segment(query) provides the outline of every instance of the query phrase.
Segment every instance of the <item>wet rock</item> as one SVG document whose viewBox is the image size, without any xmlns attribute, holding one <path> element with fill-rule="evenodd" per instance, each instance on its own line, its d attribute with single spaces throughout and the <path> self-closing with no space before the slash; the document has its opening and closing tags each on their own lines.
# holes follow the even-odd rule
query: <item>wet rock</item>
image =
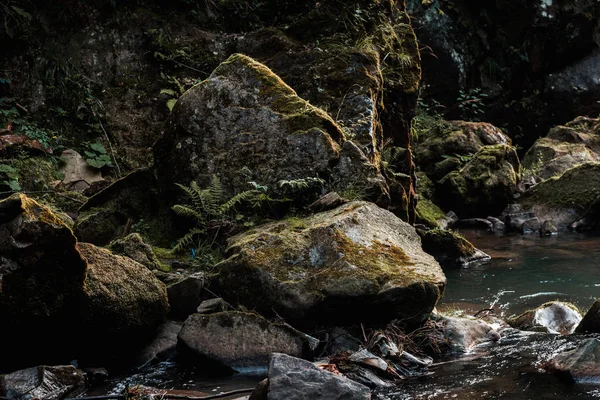
<svg viewBox="0 0 600 400">
<path fill-rule="evenodd" d="M 128 257 L 152 270 L 165 268 L 157 258 L 152 249 L 152 247 L 144 242 L 140 234 L 136 233 L 132 233 L 125 237 L 125 238 L 114 241 L 109 245 L 109 249 L 115 253 L 121 255 Z"/>
<path fill-rule="evenodd" d="M 250 396 L 248 400 L 268 400 L 267 395 L 268 395 L 268 391 L 269 383 L 268 378 L 266 378 L 259 382 L 254 390 Z"/>
<path fill-rule="evenodd" d="M 203 300 L 200 304 L 197 309 L 197 314 L 212 314 L 216 313 L 230 310 L 231 307 L 221 298 L 215 298 L 211 299 Z"/>
<path fill-rule="evenodd" d="M 468 219 L 463 219 L 459 221 L 459 227 L 464 228 L 484 229 L 489 232 L 493 231 L 493 223 L 487 219 L 479 218 L 470 218 Z"/>
<path fill-rule="evenodd" d="M 167 291 L 169 299 L 169 303 L 171 308 L 171 315 L 178 318 L 184 319 L 195 312 L 203 300 L 205 295 L 204 288 L 206 280 L 204 273 L 199 272 L 180 279 L 179 281 L 168 286 Z"/>
<path fill-rule="evenodd" d="M 143 349 L 136 357 L 136 366 L 144 366 L 155 362 L 168 361 L 172 360 L 176 356 L 177 338 L 182 326 L 182 323 L 173 321 L 167 321 L 157 329 L 157 332 L 151 343 Z"/>
<path fill-rule="evenodd" d="M 545 220 L 542 224 L 541 228 L 540 229 L 540 234 L 544 236 L 549 236 L 554 235 L 558 233 L 558 229 L 552 220 Z"/>
<path fill-rule="evenodd" d="M 505 222 L 507 231 L 516 232 L 522 232 L 522 227 L 524 222 L 536 217 L 535 213 L 531 212 L 518 212 L 514 213 L 510 213 L 505 215 Z"/>
<path fill-rule="evenodd" d="M 397 318 L 403 319 L 408 323 L 416 323 L 425 320 L 438 300 L 445 285 L 445 278 L 437 262 L 422 250 L 420 240 L 414 229 L 387 211 L 367 202 L 352 202 L 333 210 L 301 219 L 285 220 L 257 227 L 230 240 L 227 253 L 230 258 L 219 264 L 218 291 L 231 304 L 242 304 L 265 315 L 278 315 L 297 326 L 313 326 L 318 323 L 332 325 L 370 320 L 388 321 Z"/>
<path fill-rule="evenodd" d="M 86 382 L 83 372 L 70 365 L 65 366 L 41 366 L 24 369 L 0 376 L 0 396 L 4 398 L 17 400 L 38 399 L 59 400 L 68 396 L 75 397 L 84 391 Z"/>
<path fill-rule="evenodd" d="M 520 164 L 515 149 L 507 145 L 485 146 L 478 152 L 460 170 L 454 171 L 444 177 L 440 182 L 438 198 L 443 201 L 446 206 L 455 210 L 461 216 L 493 215 L 502 211 L 508 203 L 512 202 L 517 183 Z"/>
<path fill-rule="evenodd" d="M 539 331 L 565 335 L 573 332 L 581 320 L 581 316 L 578 310 L 573 306 L 567 303 L 559 302 L 550 302 L 541 306 L 534 310 L 530 310 L 516 317 L 512 318 L 507 321 L 509 325 L 516 329 L 532 331 Z"/>
<path fill-rule="evenodd" d="M 357 176 L 361 176 L 361 181 L 370 182 L 379 187 L 379 196 L 386 196 L 387 186 L 383 178 L 358 147 L 350 143 L 346 144 L 342 130 L 327 113 L 297 96 L 296 92 L 264 65 L 247 56 L 236 54 L 220 65 L 207 80 L 187 91 L 179 100 L 171 115 L 164 134 L 154 147 L 156 173 L 164 195 L 174 192 L 173 174 L 185 185 L 194 180 L 202 187 L 209 183 L 212 176 L 218 173 L 228 196 L 247 190 L 249 180 L 275 189 L 280 181 L 331 176 L 331 180 L 347 185 Z"/>
<path fill-rule="evenodd" d="M 593 221 L 599 221 L 597 214 L 598 194 L 594 188 L 600 187 L 600 163 L 584 163 L 567 171 L 560 176 L 549 179 L 536 185 L 529 190 L 519 199 L 519 203 L 526 209 L 531 210 L 541 220 L 553 220 L 559 230 L 565 230 L 574 222 L 590 216 L 591 220 L 587 223 L 593 225 Z"/>
<path fill-rule="evenodd" d="M 484 321 L 478 319 L 450 317 L 448 316 L 436 315 L 431 319 L 435 326 L 434 330 L 428 338 L 430 342 L 428 345 L 433 348 L 439 348 L 442 354 L 460 354 L 467 353 L 475 347 L 486 342 L 494 342 L 500 339 L 500 335 L 491 325 Z"/>
<path fill-rule="evenodd" d="M 528 234 L 537 233 L 540 231 L 541 225 L 540 220 L 536 217 L 532 218 L 530 218 L 525 220 L 521 225 L 520 229 L 522 234 Z"/>
<path fill-rule="evenodd" d="M 309 362 L 283 354 L 276 353 L 271 356 L 269 367 L 269 386 L 267 398 L 271 400 L 301 400 L 309 398 L 317 400 L 342 399 L 352 400 L 357 399 L 365 400 L 371 398 L 371 393 L 368 387 L 344 377 L 321 369 Z"/>
<path fill-rule="evenodd" d="M 582 384 L 597 383 L 600 377 L 600 340 L 591 338 L 584 341 L 575 349 L 556 356 L 552 361 L 552 369 L 568 379 L 572 383 L 578 383 Z"/>
<path fill-rule="evenodd" d="M 487 217 L 487 220 L 492 223 L 492 232 L 497 233 L 503 233 L 506 231 L 506 227 L 505 223 L 498 218 L 489 216 L 491 217 Z"/>
<path fill-rule="evenodd" d="M 434 257 L 442 266 L 447 267 L 463 266 L 475 262 L 482 262 L 489 261 L 491 257 L 473 246 L 470 242 L 460 235 L 452 231 L 442 230 L 437 229 L 425 232 L 422 236 L 422 240 L 423 250 L 434 256 Z"/>
<path fill-rule="evenodd" d="M 62 152 L 60 157 L 64 164 L 59 170 L 64 176 L 62 183 L 68 191 L 82 192 L 90 187 L 96 182 L 104 181 L 100 169 L 92 168 L 81 155 L 72 149 L 68 149 Z"/>
<path fill-rule="evenodd" d="M 318 340 L 300 332 L 287 325 L 270 323 L 259 315 L 242 312 L 233 311 L 207 315 L 193 314 L 186 320 L 178 336 L 180 352 L 184 355 L 199 357 L 209 360 L 220 367 L 240 372 L 247 372 L 266 367 L 271 353 L 279 352 L 298 357 L 311 357 L 314 350 L 318 344 Z"/>
<path fill-rule="evenodd" d="M 590 308 L 585 314 L 583 318 L 579 324 L 576 328 L 575 333 L 600 333 L 600 300 L 596 300 Z"/>
</svg>

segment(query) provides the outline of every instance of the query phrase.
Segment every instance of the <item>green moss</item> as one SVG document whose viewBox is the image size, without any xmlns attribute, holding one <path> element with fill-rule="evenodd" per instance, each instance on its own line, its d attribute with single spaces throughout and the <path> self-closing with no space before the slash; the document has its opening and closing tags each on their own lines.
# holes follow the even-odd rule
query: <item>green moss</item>
<svg viewBox="0 0 600 400">
<path fill-rule="evenodd" d="M 422 234 L 422 245 L 424 250 L 435 257 L 440 262 L 445 262 L 449 260 L 453 261 L 470 257 L 475 253 L 476 249 L 466 238 L 454 231 L 438 229 L 433 229 Z"/>
<path fill-rule="evenodd" d="M 446 215 L 440 208 L 431 201 L 423 198 L 424 199 L 419 199 L 416 205 L 416 212 L 417 222 L 424 224 L 431 228 L 438 228 L 439 226 L 438 221 L 444 219 Z"/>
<path fill-rule="evenodd" d="M 42 205 L 36 201 L 28 197 L 23 194 L 16 195 L 19 196 L 21 201 L 21 207 L 23 214 L 28 220 L 33 221 L 37 220 L 38 221 L 50 224 L 54 226 L 62 226 L 67 227 L 67 225 L 54 213 L 47 207 Z"/>
</svg>

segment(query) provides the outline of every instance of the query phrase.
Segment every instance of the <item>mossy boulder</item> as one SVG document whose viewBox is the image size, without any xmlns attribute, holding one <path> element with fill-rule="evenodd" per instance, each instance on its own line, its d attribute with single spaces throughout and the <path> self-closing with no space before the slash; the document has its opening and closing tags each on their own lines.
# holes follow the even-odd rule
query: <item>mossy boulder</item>
<svg viewBox="0 0 600 400">
<path fill-rule="evenodd" d="M 489 261 L 491 257 L 473 246 L 469 241 L 459 234 L 450 230 L 435 229 L 421 233 L 421 237 L 423 246 L 423 250 L 432 255 L 442 266 L 446 267 L 463 266 L 475 262 L 482 262 Z"/>
<path fill-rule="evenodd" d="M 306 327 L 322 324 L 349 324 L 370 321 L 383 322 L 399 318 L 408 324 L 417 324 L 425 320 L 441 296 L 445 287 L 445 277 L 438 263 L 421 249 L 421 242 L 413 227 L 403 222 L 391 213 L 367 202 L 351 202 L 336 209 L 300 219 L 285 220 L 260 226 L 230 239 L 227 251 L 229 258 L 218 265 L 219 274 L 216 280 L 219 292 L 229 303 L 240 304 L 267 315 L 278 315 L 290 322 Z"/>
<path fill-rule="evenodd" d="M 545 138 L 538 139 L 525 155 L 523 159 L 523 183 L 532 184 L 557 176 L 578 165 L 587 162 L 600 162 L 600 119 L 596 118 L 579 117 L 564 125 L 560 125 L 551 129 Z"/>
<path fill-rule="evenodd" d="M 174 181 L 185 184 L 195 181 L 202 187 L 209 183 L 213 175 L 219 175 L 226 191 L 231 196 L 249 189 L 249 180 L 271 188 L 276 188 L 280 182 L 313 178 L 319 178 L 347 185 L 358 176 L 366 183 L 375 185 L 381 195 L 386 195 L 387 187 L 384 180 L 357 147 L 350 152 L 358 156 L 341 158 L 341 145 L 345 140 L 344 133 L 327 113 L 302 99 L 266 66 L 244 55 L 238 54 L 232 56 L 215 70 L 208 79 L 185 93 L 178 101 L 168 122 L 163 136 L 154 147 L 156 173 L 163 193 L 171 193 L 175 188 Z M 347 159 L 352 160 L 354 168 L 341 168 L 340 163 Z M 352 176 L 343 176 L 344 171 L 352 171 Z"/>
<path fill-rule="evenodd" d="M 568 170 L 561 175 L 551 178 L 532 187 L 517 202 L 526 210 L 533 211 L 540 221 L 552 220 L 559 230 L 565 230 L 580 221 L 585 221 L 587 227 L 596 225 L 600 219 L 600 163 L 584 163 Z"/>
<path fill-rule="evenodd" d="M 520 165 L 516 150 L 510 146 L 501 144 L 492 146 L 485 146 L 480 150 L 461 168 L 446 175 L 440 182 L 438 189 L 438 197 L 442 203 L 442 206 L 453 209 L 461 218 L 494 215 L 498 215 L 512 200 L 518 181 Z"/>
<path fill-rule="evenodd" d="M 159 270 L 170 270 L 169 266 L 161 263 L 155 254 L 151 246 L 145 243 L 139 233 L 132 233 L 122 239 L 118 239 L 111 243 L 109 247 L 114 253 L 128 257 L 152 270 L 158 269 Z"/>
<path fill-rule="evenodd" d="M 416 165 L 434 181 L 440 180 L 449 173 L 459 168 L 463 162 L 471 157 L 485 146 L 502 144 L 510 146 L 511 140 L 500 129 L 491 124 L 483 122 L 448 121 L 426 118 L 414 125 L 418 135 L 412 146 Z"/>
<path fill-rule="evenodd" d="M 167 313 L 166 289 L 146 268 L 129 259 L 119 257 L 89 244 L 78 244 L 71 230 L 47 207 L 19 193 L 0 202 L 0 319 L 3 325 L 12 327 L 0 331 L 2 357 L 0 369 L 9 366 L 13 368 L 29 363 L 49 363 L 64 359 L 86 357 L 91 347 L 102 356 L 108 354 L 123 356 L 140 341 L 143 335 L 151 331 Z M 82 336 L 91 340 L 98 339 L 92 346 L 81 341 Z M 25 355 L 22 348 L 30 349 Z"/>
</svg>

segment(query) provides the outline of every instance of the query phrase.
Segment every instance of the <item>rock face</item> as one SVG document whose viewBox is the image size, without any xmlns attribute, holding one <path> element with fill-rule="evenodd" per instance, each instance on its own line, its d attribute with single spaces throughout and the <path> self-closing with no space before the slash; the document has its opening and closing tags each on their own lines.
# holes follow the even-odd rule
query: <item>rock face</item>
<svg viewBox="0 0 600 400">
<path fill-rule="evenodd" d="M 569 379 L 572 383 L 589 384 L 598 382 L 600 375 L 600 340 L 596 339 L 588 339 L 584 341 L 574 350 L 566 352 L 555 357 L 552 361 L 552 368 L 556 371 L 561 373 Z"/>
<path fill-rule="evenodd" d="M 526 330 L 539 331 L 562 334 L 571 334 L 576 328 L 581 320 L 581 315 L 572 305 L 560 302 L 551 302 L 543 305 L 534 310 L 528 311 L 518 316 L 507 321 L 511 326 L 517 329 Z"/>
<path fill-rule="evenodd" d="M 0 363 L 0 368 L 12 361 L 16 365 L 38 361 L 49 362 L 58 359 L 84 357 L 87 350 L 94 349 L 102 357 L 108 348 L 117 352 L 121 348 L 134 347 L 163 320 L 168 310 L 165 288 L 147 268 L 127 258 L 120 257 L 89 244 L 77 243 L 73 233 L 47 208 L 23 195 L 14 195 L 0 203 L 0 284 L 0 321 L 12 328 L 0 331 L 0 340 L 3 357 Z M 85 337 L 95 344 L 79 348 L 81 337 Z M 20 350 L 24 346 L 30 349 L 25 356 Z"/>
<path fill-rule="evenodd" d="M 586 313 L 583 318 L 579 324 L 576 328 L 576 333 L 600 333 L 600 300 L 596 300 L 594 303 Z"/>
<path fill-rule="evenodd" d="M 524 173 L 523 180 L 525 184 L 531 185 L 559 175 L 574 167 L 586 162 L 600 162 L 600 119 L 595 118 L 579 117 L 563 126 L 559 125 L 551 129 L 546 137 L 537 140 L 523 158 L 523 165 Z"/>
<path fill-rule="evenodd" d="M 368 387 L 328 371 L 321 370 L 310 362 L 282 354 L 275 353 L 271 357 L 268 376 L 269 382 L 267 400 L 302 400 L 306 399 L 323 400 L 343 399 L 352 400 L 366 400 L 371 399 L 371 393 Z"/>
<path fill-rule="evenodd" d="M 312 326 L 316 324 L 355 323 L 368 320 L 388 321 L 397 317 L 408 323 L 419 323 L 427 317 L 441 296 L 445 286 L 445 277 L 438 264 L 432 257 L 422 251 L 420 239 L 413 228 L 390 213 L 368 202 L 352 202 L 331 211 L 321 213 L 302 219 L 287 220 L 260 226 L 229 240 L 228 259 L 217 266 L 220 272 L 218 278 L 219 292 L 227 301 L 243 305 L 267 315 L 272 315 L 274 311 L 289 322 L 303 326 Z"/>
<path fill-rule="evenodd" d="M 191 314 L 195 313 L 205 296 L 204 287 L 206 279 L 203 272 L 198 272 L 184 278 L 168 286 L 167 290 L 171 311 L 171 315 L 182 320 L 186 318 Z"/>
<path fill-rule="evenodd" d="M 85 389 L 86 381 L 83 372 L 70 365 L 65 366 L 39 366 L 13 372 L 9 374 L 0 375 L 0 397 L 12 399 L 24 399 L 28 398 L 38 399 L 59 400 L 65 398 L 66 396 L 75 397 Z"/>
<path fill-rule="evenodd" d="M 446 207 L 452 207 L 457 214 L 463 217 L 482 215 L 498 215 L 512 199 L 517 186 L 520 164 L 515 149 L 507 145 L 485 146 L 478 152 L 461 168 L 446 175 L 440 182 L 440 187 L 437 195 Z"/>
<path fill-rule="evenodd" d="M 435 229 L 423 233 L 421 237 L 422 238 L 423 250 L 432 255 L 442 266 L 447 267 L 465 266 L 471 263 L 489 261 L 491 257 L 475 247 L 467 240 L 463 237 L 451 231 L 445 230 Z"/>
<path fill-rule="evenodd" d="M 588 228 L 594 225 L 599 219 L 597 213 L 599 209 L 598 202 L 600 183 L 600 163 L 584 163 L 569 170 L 560 176 L 551 178 L 536 185 L 530 189 L 518 200 L 524 209 L 535 213 L 540 221 L 552 220 L 559 230 L 564 230 L 579 221 L 583 221 Z"/>
<path fill-rule="evenodd" d="M 178 344 L 181 353 L 198 357 L 210 361 L 218 366 L 240 372 L 250 372 L 268 365 L 270 353 L 279 352 L 298 357 L 311 357 L 318 341 L 286 325 L 270 323 L 259 315 L 248 313 L 231 311 L 207 315 L 193 314 L 185 322 L 178 336 Z"/>
<path fill-rule="evenodd" d="M 371 192 L 378 192 L 375 197 L 387 196 L 387 186 L 383 178 L 357 147 L 341 146 L 345 139 L 342 131 L 329 115 L 302 99 L 276 75 L 265 66 L 246 56 L 237 54 L 232 56 L 215 70 L 208 79 L 185 93 L 177 102 L 163 136 L 154 148 L 156 172 L 163 190 L 167 193 L 174 191 L 173 175 L 177 176 L 178 182 L 186 185 L 195 180 L 201 187 L 209 183 L 212 175 L 219 175 L 227 191 L 231 196 L 249 189 L 249 180 L 275 189 L 280 182 L 308 178 L 330 178 L 343 187 L 359 176 L 367 182 Z M 353 167 L 341 165 L 346 159 Z"/>
<path fill-rule="evenodd" d="M 119 239 L 111 243 L 109 247 L 114 253 L 128 257 L 152 270 L 163 268 L 153 251 L 151 246 L 145 243 L 139 233 L 133 233 L 122 239 Z"/>
</svg>

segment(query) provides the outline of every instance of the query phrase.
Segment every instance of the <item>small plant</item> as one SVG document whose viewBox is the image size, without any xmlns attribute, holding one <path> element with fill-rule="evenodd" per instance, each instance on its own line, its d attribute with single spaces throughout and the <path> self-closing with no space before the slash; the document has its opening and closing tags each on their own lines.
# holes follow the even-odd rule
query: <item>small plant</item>
<svg viewBox="0 0 600 400">
<path fill-rule="evenodd" d="M 1 181 L 1 183 L 8 186 L 12 191 L 20 191 L 21 187 L 19 183 L 19 173 L 18 169 L 6 164 L 0 164 L 0 179 L 5 179 Z"/>
<path fill-rule="evenodd" d="M 457 106 L 461 112 L 461 117 L 464 119 L 471 119 L 476 120 L 485 113 L 484 106 L 485 106 L 484 101 L 488 94 L 482 92 L 481 88 L 477 88 L 471 90 L 467 92 L 460 89 L 459 95 L 457 98 Z"/>
<path fill-rule="evenodd" d="M 103 144 L 101 143 L 92 143 L 87 145 L 87 150 L 83 151 L 86 157 L 87 164 L 95 168 L 100 169 L 104 167 L 113 167 L 114 165 Z"/>
<path fill-rule="evenodd" d="M 176 91 L 172 88 L 165 88 L 161 89 L 160 93 L 165 94 L 171 96 L 171 98 L 167 100 L 166 106 L 171 112 L 177 101 L 178 97 L 185 93 L 185 89 L 183 85 L 177 78 L 170 75 L 167 75 L 162 72 L 161 71 L 160 75 L 162 79 L 172 87 L 176 88 Z"/>
</svg>

